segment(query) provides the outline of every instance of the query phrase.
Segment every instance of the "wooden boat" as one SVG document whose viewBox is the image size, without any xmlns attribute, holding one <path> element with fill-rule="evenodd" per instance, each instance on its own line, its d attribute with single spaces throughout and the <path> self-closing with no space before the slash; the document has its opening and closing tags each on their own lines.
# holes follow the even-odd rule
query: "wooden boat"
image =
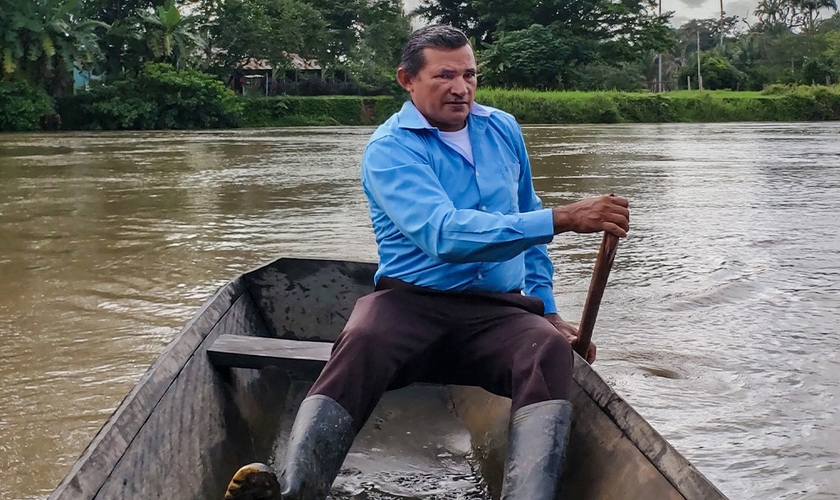
<svg viewBox="0 0 840 500">
<path fill-rule="evenodd" d="M 372 291 L 373 264 L 284 258 L 238 277 L 219 290 L 200 310 L 130 392 L 49 498 L 54 499 L 220 499 L 230 477 L 240 465 L 254 461 L 271 462 L 281 450 L 297 407 L 329 355 L 330 345 L 346 321 L 357 298 Z M 510 401 L 472 387 L 417 385 L 387 394 L 354 444 L 334 489 L 337 497 L 351 497 L 370 486 L 376 473 L 415 494 L 379 492 L 361 498 L 498 498 Z M 724 495 L 670 445 L 580 358 L 575 362 L 574 418 L 564 490 L 569 499 L 665 499 L 704 500 L 725 499 Z"/>
</svg>

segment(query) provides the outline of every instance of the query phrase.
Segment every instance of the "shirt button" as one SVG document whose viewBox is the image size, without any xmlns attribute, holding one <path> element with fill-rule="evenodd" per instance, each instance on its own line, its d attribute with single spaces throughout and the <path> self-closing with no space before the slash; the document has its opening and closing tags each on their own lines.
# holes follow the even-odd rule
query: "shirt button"
<svg viewBox="0 0 840 500">
<path fill-rule="evenodd" d="M 483 279 L 483 276 L 480 272 L 477 276 L 478 279 Z"/>
<path fill-rule="evenodd" d="M 475 173 L 476 177 L 480 177 L 480 173 L 478 172 Z"/>
<path fill-rule="evenodd" d="M 487 207 L 486 206 L 482 206 L 481 209 L 482 211 L 486 211 L 487 209 Z"/>
</svg>

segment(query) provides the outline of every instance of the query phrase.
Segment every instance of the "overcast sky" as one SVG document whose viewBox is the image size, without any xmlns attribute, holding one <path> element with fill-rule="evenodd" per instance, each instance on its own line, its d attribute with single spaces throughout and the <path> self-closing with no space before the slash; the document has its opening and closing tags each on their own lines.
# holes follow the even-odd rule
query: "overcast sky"
<svg viewBox="0 0 840 500">
<path fill-rule="evenodd" d="M 662 7 L 663 11 L 673 11 L 672 23 L 677 27 L 690 19 L 701 18 L 719 18 L 720 4 L 719 0 L 663 0 Z M 755 20 L 752 13 L 759 0 L 724 0 L 724 10 L 727 16 L 736 15 L 746 19 L 751 23 Z M 404 0 L 407 9 L 412 10 L 419 4 L 421 0 Z"/>
</svg>

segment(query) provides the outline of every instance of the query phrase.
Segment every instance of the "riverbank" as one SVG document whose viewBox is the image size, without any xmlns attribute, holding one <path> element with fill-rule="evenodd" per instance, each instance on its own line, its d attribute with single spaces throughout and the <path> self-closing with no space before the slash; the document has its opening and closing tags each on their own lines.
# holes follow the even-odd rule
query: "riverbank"
<svg viewBox="0 0 840 500">
<path fill-rule="evenodd" d="M 594 123 L 722 122 L 749 121 L 775 121 L 782 122 L 840 120 L 840 85 L 828 86 L 773 87 L 763 92 L 697 91 L 681 91 L 661 93 L 593 92 L 551 92 L 517 91 L 491 89 L 478 91 L 476 98 L 478 102 L 503 109 L 515 115 L 521 123 L 533 124 Z"/>
<path fill-rule="evenodd" d="M 646 123 L 682 122 L 735 122 L 772 121 L 783 122 L 840 120 L 840 86 L 829 87 L 772 88 L 764 92 L 701 91 L 682 91 L 663 93 L 593 92 L 542 92 L 523 90 L 479 89 L 476 96 L 477 102 L 509 111 L 523 124 Z M 400 107 L 403 101 L 395 98 L 317 97 L 270 97 L 247 100 L 242 124 L 247 127 L 318 125 L 372 125 L 380 123 Z"/>
<path fill-rule="evenodd" d="M 403 97 L 330 96 L 308 97 L 285 96 L 248 98 L 234 96 L 217 82 L 201 82 L 182 92 L 177 88 L 166 88 L 165 91 L 125 96 L 125 88 L 120 92 L 97 91 L 62 98 L 49 110 L 49 100 L 40 99 L 38 107 L 32 105 L 31 95 L 19 96 L 16 101 L 0 93 L 0 111 L 0 131 L 33 130 L 43 127 L 65 130 L 106 130 L 248 128 L 298 126 L 375 125 L 383 122 L 402 105 Z M 750 122 L 759 121 L 782 122 L 840 120 L 840 85 L 827 86 L 772 87 L 762 92 L 704 91 L 680 91 L 657 94 L 642 92 L 543 92 L 524 90 L 479 89 L 476 96 L 477 102 L 509 111 L 523 124 L 644 123 L 690 122 Z M 209 85 L 213 92 L 202 90 Z"/>
</svg>

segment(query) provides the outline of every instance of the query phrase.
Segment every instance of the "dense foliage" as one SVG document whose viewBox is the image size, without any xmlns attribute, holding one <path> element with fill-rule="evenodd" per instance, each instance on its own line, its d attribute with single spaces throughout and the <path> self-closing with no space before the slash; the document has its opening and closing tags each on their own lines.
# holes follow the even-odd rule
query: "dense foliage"
<svg viewBox="0 0 840 500">
<path fill-rule="evenodd" d="M 832 87 L 818 87 L 802 86 L 796 87 L 774 86 L 763 92 L 706 91 L 701 93 L 681 91 L 665 93 L 587 92 L 543 92 L 497 89 L 479 90 L 477 97 L 480 102 L 512 112 L 522 123 L 606 123 L 629 122 L 688 122 L 840 120 L 840 84 Z"/>
<path fill-rule="evenodd" d="M 243 102 L 219 81 L 210 76 L 194 70 L 177 70 L 170 65 L 162 63 L 148 63 L 137 74 L 127 73 L 85 93 L 59 99 L 59 112 L 69 128 L 81 128 L 114 130 L 121 129 L 178 129 L 235 127 L 241 124 Z"/>
<path fill-rule="evenodd" d="M 249 127 L 268 127 L 330 125 L 372 125 L 382 123 L 402 106 L 402 100 L 384 96 L 376 97 L 365 97 L 345 96 L 312 98 L 290 97 L 251 98 L 246 100 L 243 125 Z"/>
<path fill-rule="evenodd" d="M 307 60 L 315 60 L 321 74 L 317 78 L 327 79 L 339 74 L 349 76 L 360 85 L 360 92 L 368 93 L 372 90 L 387 94 L 392 84 L 394 71 L 404 44 L 411 30 L 409 18 L 403 11 L 401 0 L 204 0 L 199 2 L 201 14 L 208 20 L 207 37 L 209 42 L 204 63 L 210 70 L 220 75 L 230 75 L 241 62 L 249 59 L 268 62 L 278 77 L 295 70 L 291 65 L 290 54 L 296 54 Z"/>
<path fill-rule="evenodd" d="M 840 71 L 840 13 L 828 19 L 821 19 L 821 12 L 836 10 L 835 0 L 827 0 L 822 10 L 814 9 L 812 3 L 793 0 L 775 0 L 775 5 L 762 0 L 755 12 L 759 19 L 757 24 L 748 26 L 736 17 L 726 17 L 722 23 L 720 19 L 692 20 L 677 29 L 678 44 L 666 58 L 666 81 L 669 88 L 686 88 L 690 76 L 695 89 L 697 85 L 697 69 L 698 37 L 700 49 L 700 72 L 706 89 L 760 90 L 771 84 L 816 84 L 829 85 L 837 82 Z"/>
<path fill-rule="evenodd" d="M 102 58 L 95 30 L 104 24 L 92 20 L 79 18 L 82 6 L 79 0 L 0 0 L 0 74 L 3 80 L 24 80 L 37 87 L 49 90 L 52 95 L 62 94 L 69 85 L 73 66 L 84 68 L 91 67 Z"/>
<path fill-rule="evenodd" d="M 51 100 L 45 91 L 33 87 L 23 82 L 0 82 L 0 132 L 15 131 L 28 131 L 37 130 L 42 127 L 44 118 L 52 115 L 52 104 Z"/>
<path fill-rule="evenodd" d="M 450 23 L 463 28 L 477 41 L 482 67 L 483 83 L 507 88 L 655 90 L 658 76 L 657 57 L 662 55 L 662 85 L 665 90 L 687 88 L 690 78 L 696 90 L 698 83 L 697 61 L 699 40 L 700 72 L 706 89 L 758 90 L 770 84 L 824 84 L 837 82 L 840 69 L 840 17 L 825 18 L 826 14 L 837 10 L 836 0 L 761 0 L 755 12 L 760 21 L 751 26 L 736 16 L 691 20 L 675 30 L 667 25 L 671 13 L 655 15 L 656 2 L 638 1 L 583 0 L 576 2 L 561 0 L 424 0 L 417 12 L 429 20 Z"/>
<path fill-rule="evenodd" d="M 16 82 L 3 95 L 33 95 L 31 112 L 43 113 L 40 119 L 21 118 L 13 128 L 30 129 L 33 123 L 55 124 L 43 95 L 60 101 L 65 126 L 92 118 L 84 127 L 119 128 L 228 126 L 238 123 L 232 95 L 220 93 L 223 85 L 245 94 L 246 86 L 263 95 L 405 95 L 393 77 L 402 47 L 410 33 L 412 15 L 425 22 L 444 22 L 463 28 L 472 39 L 480 65 L 480 86 L 543 90 L 658 90 L 697 89 L 702 80 L 703 89 L 760 90 L 772 85 L 832 85 L 840 81 L 840 21 L 836 0 L 760 0 L 755 11 L 758 21 L 750 25 L 736 16 L 692 20 L 675 29 L 669 25 L 672 13 L 660 14 L 655 0 L 422 0 L 416 12 L 407 14 L 400 0 L 0 0 L 0 82 Z M 70 99 L 74 69 L 91 91 Z M 292 113 L 304 121 L 329 122 L 315 109 L 313 115 Z M 188 118 L 187 106 L 201 102 L 208 105 Z M 139 86 L 141 81 L 157 92 L 179 92 L 175 95 L 157 96 Z M 13 116 L 13 106 L 9 104 L 3 116 Z M 603 116 L 610 116 L 612 108 L 605 105 Z"/>
<path fill-rule="evenodd" d="M 580 0 L 573 2 L 565 0 L 423 0 L 417 12 L 428 20 L 452 24 L 462 29 L 477 41 L 484 76 L 491 84 L 518 87 L 557 88 L 585 88 L 592 80 L 584 77 L 590 65 L 618 67 L 647 58 L 651 52 L 667 50 L 675 41 L 672 30 L 667 24 L 670 14 L 660 16 L 654 12 L 655 3 L 650 0 L 628 0 L 617 2 L 610 0 Z"/>
</svg>

